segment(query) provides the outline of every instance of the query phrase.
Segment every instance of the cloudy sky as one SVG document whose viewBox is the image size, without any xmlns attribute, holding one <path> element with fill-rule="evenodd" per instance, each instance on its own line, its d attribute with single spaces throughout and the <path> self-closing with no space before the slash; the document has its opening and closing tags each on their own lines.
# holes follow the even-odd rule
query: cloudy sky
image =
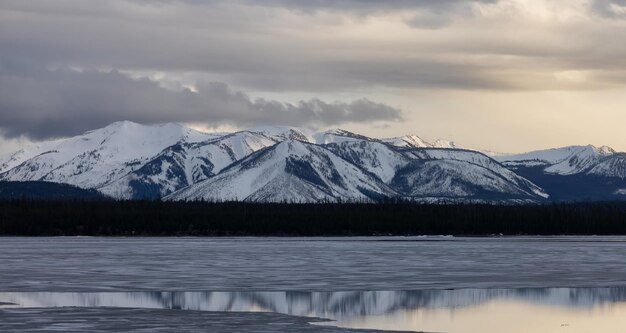
<svg viewBox="0 0 626 333">
<path fill-rule="evenodd" d="M 626 152 L 626 0 L 273 0 L 1 0 L 0 5 L 0 151 L 19 142 L 75 135 L 121 119 L 145 123 L 184 122 L 200 128 L 224 130 L 275 124 L 320 128 L 339 127 L 376 137 L 413 133 L 429 139 L 447 138 L 472 147 L 508 152 L 575 144 L 608 145 Z"/>
</svg>

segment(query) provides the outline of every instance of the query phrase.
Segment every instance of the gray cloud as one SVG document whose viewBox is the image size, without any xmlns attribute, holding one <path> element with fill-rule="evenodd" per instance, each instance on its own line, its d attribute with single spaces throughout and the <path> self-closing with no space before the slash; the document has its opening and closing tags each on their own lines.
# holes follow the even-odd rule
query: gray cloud
<svg viewBox="0 0 626 333">
<path fill-rule="evenodd" d="M 77 0 L 5 0 L 0 3 L 0 59 L 26 59 L 50 67 L 65 67 L 163 73 L 186 72 L 208 81 L 222 81 L 251 91 L 294 92 L 335 92 L 374 91 L 379 88 L 453 89 L 472 90 L 550 89 L 569 86 L 562 81 L 554 81 L 555 73 L 571 70 L 620 70 L 626 58 L 626 44 L 620 42 L 626 27 L 601 20 L 574 19 L 591 13 L 586 6 L 565 9 L 579 11 L 572 15 L 549 19 L 552 8 L 537 9 L 548 13 L 548 18 L 533 20 L 533 6 L 549 6 L 552 2 L 538 2 L 524 5 L 514 2 L 444 0 L 422 1 L 367 1 L 363 0 L 325 1 L 269 0 L 265 1 L 123 0 L 88 2 Z M 374 16 L 388 15 L 378 29 L 367 28 L 374 18 L 353 18 L 350 14 L 364 13 Z M 610 4 L 620 4 L 624 1 L 594 0 L 596 10 L 616 15 Z M 591 82 L 586 87 L 595 88 L 598 84 Z M 489 7 L 484 13 L 478 8 Z M 589 78 L 601 77 L 590 73 Z"/>
<path fill-rule="evenodd" d="M 263 7 L 278 7 L 302 11 L 333 10 L 351 13 L 361 13 L 382 12 L 421 9 L 426 9 L 434 11 L 440 11 L 449 10 L 452 6 L 459 5 L 463 6 L 469 3 L 493 3 L 499 0 L 383 0 L 343 0 L 339 1 L 335 0 L 265 0 L 261 1 L 255 0 L 131 0 L 137 3 L 148 4 L 171 3 L 183 3 L 197 5 L 212 5 L 222 2 L 235 2 L 247 5 Z"/>
<path fill-rule="evenodd" d="M 454 94 L 473 94 L 477 97 L 523 91 L 623 89 L 626 85 L 626 44 L 622 42 L 626 29 L 622 8 L 626 0 L 551 1 L 371 0 L 118 0 L 96 1 L 70 0 L 4 0 L 0 2 L 0 127 L 12 137 L 24 133 L 39 138 L 75 133 L 122 118 L 143 122 L 197 121 L 248 125 L 270 123 L 334 125 L 341 122 L 398 119 L 398 110 L 364 100 L 351 103 L 325 103 L 316 99 L 294 104 L 251 99 L 220 84 L 197 84 L 198 92 L 168 90 L 170 83 L 223 82 L 253 94 L 300 96 L 376 96 L 377 100 L 407 105 L 415 112 L 429 104 L 435 108 Z M 136 77 L 150 76 L 153 80 L 131 80 L 121 72 Z M 460 116 L 468 108 L 465 104 L 454 107 Z M 81 71 L 58 70 L 54 68 L 75 68 Z"/>
<path fill-rule="evenodd" d="M 264 99 L 253 100 L 244 93 L 233 90 L 223 83 L 198 83 L 196 93 L 190 90 L 174 91 L 163 88 L 156 82 L 146 79 L 132 79 L 116 71 L 105 72 L 64 70 L 51 71 L 30 66 L 25 69 L 21 64 L 9 66 L 6 62 L 0 69 L 0 132 L 7 137 L 25 136 L 35 139 L 72 135 L 103 126 L 115 121 L 124 119 L 145 123 L 158 123 L 171 121 L 205 123 L 209 125 L 230 124 L 244 126 L 275 124 L 302 126 L 319 126 L 334 125 L 351 122 L 394 121 L 401 119 L 401 112 L 396 108 L 362 99 L 348 103 L 338 102 L 330 103 L 314 99 L 293 104 Z"/>
<path fill-rule="evenodd" d="M 280 36 L 284 32 L 274 26 L 283 18 L 275 13 L 260 15 L 257 8 L 260 4 L 298 8 L 332 8 L 338 11 L 342 8 L 393 10 L 422 7 L 429 10 L 412 13 L 406 23 L 415 27 L 432 29 L 445 27 L 455 15 L 461 15 L 473 1 L 333 1 L 263 1 L 258 5 L 241 8 L 222 7 L 224 1 L 211 1 L 216 7 L 208 6 L 206 1 L 199 9 L 190 9 L 183 6 L 166 9 L 184 16 L 159 16 L 160 9 L 128 6 L 126 1 L 109 1 L 119 6 L 99 4 L 96 8 L 81 6 L 64 8 L 62 4 L 76 4 L 75 0 L 65 0 L 52 6 L 47 2 L 24 3 L 8 1 L 8 7 L 20 15 L 11 15 L 10 9 L 0 23 L 0 57 L 16 59 L 30 59 L 36 63 L 97 69 L 144 70 L 196 72 L 201 76 L 219 76 L 221 80 L 252 90 L 325 92 L 377 87 L 479 89 L 495 89 L 501 86 L 501 80 L 483 75 L 484 70 L 464 61 L 460 63 L 441 60 L 426 47 L 422 48 L 417 41 L 392 45 L 383 57 L 379 54 L 381 47 L 356 39 L 346 38 L 335 40 L 331 34 L 311 38 L 303 28 L 294 35 Z M 301 25 L 314 24 L 316 19 L 311 17 Z M 340 31 L 345 23 L 339 22 L 334 30 Z M 163 0 L 168 4 L 180 2 Z"/>
<path fill-rule="evenodd" d="M 482 4 L 495 3 L 500 0 L 388 0 L 384 1 L 376 0 L 343 0 L 339 1 L 333 0 L 269 0 L 265 1 L 243 0 L 239 0 L 244 3 L 260 6 L 270 6 L 281 7 L 299 11 L 306 13 L 314 13 L 321 10 L 332 11 L 364 16 L 380 13 L 410 11 L 414 13 L 412 17 L 404 22 L 413 27 L 423 29 L 436 29 L 444 27 L 451 23 L 455 17 L 466 17 L 472 15 L 472 5 L 478 3 Z"/>
<path fill-rule="evenodd" d="M 597 13 L 603 16 L 611 18 L 626 18 L 626 0 L 593 0 L 592 7 L 595 11 Z"/>
</svg>

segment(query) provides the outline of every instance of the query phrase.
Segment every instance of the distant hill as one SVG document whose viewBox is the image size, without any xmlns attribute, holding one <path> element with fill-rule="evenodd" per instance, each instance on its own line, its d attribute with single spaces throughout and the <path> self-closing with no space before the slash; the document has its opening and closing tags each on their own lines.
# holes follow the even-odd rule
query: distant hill
<svg viewBox="0 0 626 333">
<path fill-rule="evenodd" d="M 66 184 L 37 181 L 27 181 L 23 182 L 13 181 L 0 181 L 0 199 L 18 199 L 41 200 L 79 200 L 83 201 L 106 200 L 109 198 L 95 190 L 91 189 L 88 190 Z"/>
<path fill-rule="evenodd" d="M 550 200 L 557 201 L 595 201 L 626 200 L 626 153 L 619 153 L 608 147 L 589 146 L 574 146 L 537 151 L 515 155 L 501 155 L 494 158 L 519 175 L 529 180 L 546 191 L 550 196 Z"/>
</svg>

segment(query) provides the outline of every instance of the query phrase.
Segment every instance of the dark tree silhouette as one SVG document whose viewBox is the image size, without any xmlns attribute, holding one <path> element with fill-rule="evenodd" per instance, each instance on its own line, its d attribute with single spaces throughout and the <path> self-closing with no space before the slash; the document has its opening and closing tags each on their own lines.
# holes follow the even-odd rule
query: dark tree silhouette
<svg viewBox="0 0 626 333">
<path fill-rule="evenodd" d="M 122 236 L 158 236 L 187 235 L 202 236 L 267 235 L 301 236 L 360 235 L 432 235 L 441 234 L 464 235 L 555 235 L 626 234 L 626 202 L 577 203 L 534 205 L 444 204 L 418 204 L 396 200 L 383 201 L 375 204 L 367 203 L 328 203 L 306 204 L 284 203 L 200 202 L 123 201 L 37 201 L 25 199 L 0 201 L 0 234 L 31 236 L 64 235 Z"/>
</svg>

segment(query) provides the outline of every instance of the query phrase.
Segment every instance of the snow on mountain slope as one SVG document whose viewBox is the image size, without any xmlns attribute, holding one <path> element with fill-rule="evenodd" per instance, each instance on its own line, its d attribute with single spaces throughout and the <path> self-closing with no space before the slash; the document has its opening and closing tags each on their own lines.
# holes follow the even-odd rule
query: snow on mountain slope
<svg viewBox="0 0 626 333">
<path fill-rule="evenodd" d="M 213 164 L 207 159 L 196 156 L 188 150 L 191 144 L 183 144 L 179 143 L 167 148 L 154 158 L 146 163 L 136 170 L 99 188 L 101 192 L 113 197 L 120 199 L 155 199 L 189 185 L 195 180 L 200 180 L 205 179 L 213 175 Z"/>
<path fill-rule="evenodd" d="M 382 140 L 374 139 L 343 130 L 333 130 L 314 134 L 315 142 L 322 145 L 347 161 L 373 174 L 386 183 L 392 179 L 398 169 L 407 164 L 409 160 L 401 153 L 392 147 L 392 145 Z M 386 139 L 388 141 L 393 139 Z"/>
<path fill-rule="evenodd" d="M 548 166 L 547 172 L 561 174 L 571 174 L 580 172 L 601 157 L 610 155 L 616 152 L 612 149 L 605 146 L 598 148 L 590 145 L 588 146 L 572 146 L 560 148 L 541 150 L 515 155 L 502 155 L 493 157 L 497 160 L 508 165 L 523 165 L 527 163 L 531 165 L 539 165 L 544 164 Z"/>
<path fill-rule="evenodd" d="M 339 143 L 349 141 L 355 141 L 359 142 L 364 140 L 369 141 L 376 140 L 371 138 L 358 134 L 343 130 L 339 129 L 335 129 L 322 132 L 316 133 L 312 135 L 313 139 L 312 143 L 320 144 L 321 145 L 335 143 Z"/>
<path fill-rule="evenodd" d="M 399 169 L 405 166 L 410 162 L 411 158 L 396 148 L 415 148 L 432 147 L 432 145 L 415 135 L 409 135 L 401 137 L 382 139 L 375 139 L 341 130 L 334 130 L 315 134 L 316 142 L 323 145 L 328 149 L 332 151 L 339 156 L 352 163 L 375 175 L 385 183 L 389 183 Z"/>
<path fill-rule="evenodd" d="M 99 189 L 104 193 L 117 198 L 159 198 L 167 195 L 182 188 L 206 179 L 218 173 L 227 166 L 261 149 L 274 145 L 290 135 L 301 137 L 288 130 L 287 136 L 284 132 L 274 131 L 269 133 L 257 131 L 241 131 L 203 142 L 177 144 L 167 148 L 139 169 Z"/>
<path fill-rule="evenodd" d="M 495 154 L 490 157 L 476 151 L 456 148 L 453 143 L 440 141 L 431 144 L 414 135 L 385 139 L 376 139 L 338 129 L 316 133 L 307 129 L 283 126 L 264 126 L 232 133 L 206 134 L 178 124 L 144 125 L 123 121 L 71 138 L 43 142 L 26 146 L 13 153 L 0 156 L 0 180 L 57 182 L 96 189 L 112 197 L 125 199 L 160 198 L 170 195 L 185 198 L 209 198 L 213 200 L 242 199 L 253 201 L 281 201 L 351 200 L 381 196 L 405 196 L 422 199 L 431 198 L 486 200 L 546 198 L 545 192 L 562 196 L 569 193 L 607 197 L 621 195 L 626 175 L 626 153 L 617 153 L 608 147 L 576 146 L 512 155 Z M 543 185 L 545 189 L 538 188 L 534 183 Z"/>
<path fill-rule="evenodd" d="M 529 189 L 524 187 L 491 170 L 478 165 L 456 160 L 416 160 L 403 169 L 401 169 L 391 182 L 391 186 L 404 192 L 406 196 L 417 198 L 472 198 L 492 200 L 529 199 L 542 199 L 545 195 L 540 196 Z"/>
<path fill-rule="evenodd" d="M 448 159 L 468 162 L 490 168 L 496 168 L 500 171 L 508 171 L 507 169 L 501 166 L 498 162 L 487 156 L 479 152 L 461 149 L 435 148 L 429 149 L 410 149 L 403 152 L 405 155 L 412 159 Z"/>
<path fill-rule="evenodd" d="M 505 165 L 512 168 L 521 167 L 529 167 L 540 166 L 544 168 L 544 172 L 549 174 L 568 175 L 583 174 L 612 177 L 626 178 L 626 160 L 624 153 L 617 153 L 608 146 L 597 147 L 589 145 L 587 146 L 574 146 L 538 151 L 515 155 L 506 155 L 493 157 Z"/>
<path fill-rule="evenodd" d="M 419 136 L 410 134 L 412 135 L 404 135 L 406 136 L 387 138 L 381 139 L 381 141 L 396 147 L 403 148 L 422 148 L 433 147 L 432 144 L 420 138 Z"/>
<path fill-rule="evenodd" d="M 239 160 L 259 150 L 273 145 L 284 140 L 283 134 L 277 136 L 267 135 L 261 132 L 244 131 L 240 131 L 206 142 L 200 143 L 192 148 L 199 151 L 199 155 L 209 158 L 216 167 L 218 171 L 235 161 Z"/>
<path fill-rule="evenodd" d="M 333 143 L 328 143 L 323 146 L 339 156 L 376 176 L 389 185 L 400 170 L 404 172 L 411 169 L 415 176 L 433 175 L 432 168 L 439 168 L 439 179 L 447 178 L 442 182 L 432 181 L 428 184 L 425 177 L 421 183 L 413 181 L 398 189 L 404 191 L 406 195 L 417 197 L 466 197 L 483 195 L 488 192 L 497 193 L 500 197 L 531 198 L 548 197 L 541 189 L 529 181 L 517 175 L 486 155 L 473 151 L 450 148 L 403 149 L 378 140 L 343 132 L 333 132 Z M 411 162 L 416 160 L 428 161 L 422 164 Z M 400 184 L 396 182 L 394 186 Z"/>
<path fill-rule="evenodd" d="M 615 153 L 611 150 L 591 146 L 587 146 L 576 150 L 564 160 L 554 164 L 545 169 L 545 172 L 563 175 L 568 175 L 580 173 L 591 168 L 604 157 Z"/>
<path fill-rule="evenodd" d="M 429 142 L 423 139 L 416 135 L 412 134 L 399 137 L 385 138 L 379 140 L 381 141 L 399 148 L 462 148 L 454 142 L 446 140 L 440 139 L 433 142 Z"/>
<path fill-rule="evenodd" d="M 4 167 L 0 179 L 20 181 L 25 180 L 39 180 L 63 183 L 67 183 L 85 188 L 96 188 L 106 184 L 140 167 L 151 158 L 167 147 L 180 142 L 195 142 L 215 138 L 211 135 L 199 132 L 178 124 L 168 124 L 147 126 L 125 121 L 114 123 L 104 128 L 66 139 L 50 141 L 27 147 L 12 155 L 9 162 L 3 163 Z"/>
<path fill-rule="evenodd" d="M 556 164 L 561 162 L 574 155 L 578 152 L 587 148 L 591 148 L 592 147 L 576 146 L 570 146 L 566 147 L 534 151 L 520 154 L 506 154 L 494 157 L 497 160 L 501 162 L 519 162 L 534 161 L 546 164 Z"/>
<path fill-rule="evenodd" d="M 615 153 L 603 158 L 598 162 L 586 171 L 587 175 L 610 177 L 615 177 L 623 179 L 626 179 L 626 153 Z"/>
<path fill-rule="evenodd" d="M 405 195 L 416 197 L 443 197 L 448 198 L 459 197 L 484 196 L 488 191 L 491 198 L 495 192 L 501 197 L 509 196 L 519 198 L 543 198 L 548 197 L 539 187 L 514 173 L 486 155 L 473 151 L 450 148 L 424 148 L 400 149 L 374 140 L 352 139 L 348 141 L 324 145 L 330 150 L 350 162 L 370 172 Z M 406 176 L 402 181 L 395 176 L 399 174 L 407 176 L 410 172 L 415 179 Z M 429 178 L 437 173 L 436 177 Z"/>
<path fill-rule="evenodd" d="M 248 132 L 257 134 L 265 136 L 270 138 L 278 142 L 286 140 L 297 140 L 311 143 L 315 143 L 314 132 L 308 129 L 304 128 L 285 126 L 261 126 L 245 130 Z"/>
<path fill-rule="evenodd" d="M 413 161 L 404 168 L 399 170 L 391 183 L 392 187 L 400 189 L 409 196 L 423 197 L 436 197 L 438 192 L 441 197 L 493 197 L 498 196 L 503 198 L 508 196 L 532 198 L 546 198 L 547 194 L 540 188 L 531 182 L 506 168 L 491 158 L 481 153 L 473 151 L 447 148 L 448 149 L 411 149 L 404 151 L 405 155 Z"/>
<path fill-rule="evenodd" d="M 362 168 L 375 175 L 384 182 L 387 183 L 395 176 L 397 170 L 409 163 L 410 159 L 400 152 L 394 149 L 388 145 L 377 141 L 363 140 L 348 140 L 325 145 L 325 147 L 344 159 Z"/>
<path fill-rule="evenodd" d="M 384 196 L 394 196 L 396 193 L 379 180 L 324 148 L 320 146 L 296 140 L 285 140 L 277 145 L 261 150 L 235 163 L 217 175 L 166 197 L 167 200 L 237 200 L 274 202 L 285 201 L 306 202 L 369 199 Z"/>
</svg>

